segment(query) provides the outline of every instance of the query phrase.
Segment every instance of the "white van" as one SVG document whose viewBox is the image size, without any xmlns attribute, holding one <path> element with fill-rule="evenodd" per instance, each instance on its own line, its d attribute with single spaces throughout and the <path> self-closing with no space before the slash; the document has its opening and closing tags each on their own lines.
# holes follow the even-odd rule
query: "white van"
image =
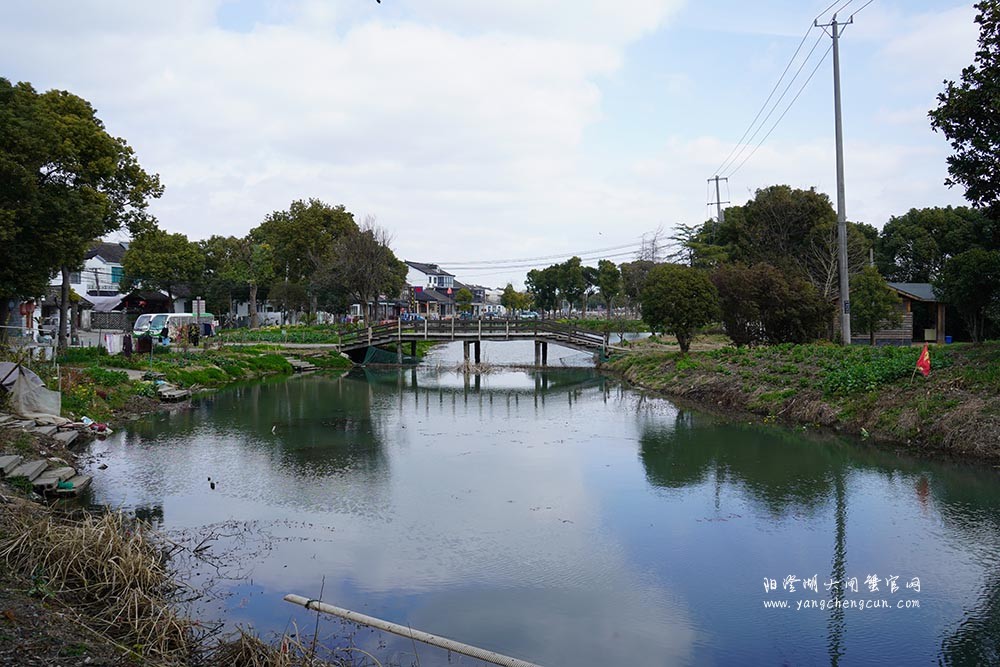
<svg viewBox="0 0 1000 667">
<path fill-rule="evenodd" d="M 133 328 L 133 336 L 150 335 L 157 338 L 164 338 L 173 336 L 184 326 L 195 323 L 199 323 L 199 336 L 214 336 L 214 315 L 210 313 L 203 313 L 198 316 L 192 313 L 156 313 L 140 315 Z"/>
</svg>

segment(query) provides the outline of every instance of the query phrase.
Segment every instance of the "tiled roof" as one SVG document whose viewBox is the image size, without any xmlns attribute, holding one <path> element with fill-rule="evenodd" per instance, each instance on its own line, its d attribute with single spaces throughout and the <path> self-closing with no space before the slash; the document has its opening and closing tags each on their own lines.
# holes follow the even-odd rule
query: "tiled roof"
<svg viewBox="0 0 1000 667">
<path fill-rule="evenodd" d="M 98 242 L 92 246 L 85 255 L 85 259 L 90 259 L 95 257 L 99 257 L 108 263 L 112 263 L 121 264 L 125 253 L 128 247 L 121 243 L 116 243 Z"/>
<path fill-rule="evenodd" d="M 454 299 L 443 293 L 430 289 L 425 289 L 414 292 L 414 298 L 418 301 L 425 301 L 427 302 L 434 301 L 442 303 L 453 303 Z"/>
<path fill-rule="evenodd" d="M 915 300 L 927 302 L 940 302 L 933 290 L 933 286 L 929 283 L 912 283 L 891 282 L 887 283 L 889 287 Z"/>
<path fill-rule="evenodd" d="M 409 266 L 427 275 L 446 276 L 452 276 L 454 275 L 443 270 L 435 264 L 407 261 L 405 263 Z"/>
</svg>

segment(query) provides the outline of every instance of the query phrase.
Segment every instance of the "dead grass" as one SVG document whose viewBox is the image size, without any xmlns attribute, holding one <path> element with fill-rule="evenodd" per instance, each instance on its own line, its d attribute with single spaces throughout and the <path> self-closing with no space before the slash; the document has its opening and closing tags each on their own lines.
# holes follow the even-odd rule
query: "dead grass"
<svg viewBox="0 0 1000 667">
<path fill-rule="evenodd" d="M 283 636 L 273 644 L 241 629 L 228 637 L 214 638 L 206 628 L 177 612 L 173 602 L 182 591 L 169 571 L 166 555 L 169 543 L 146 525 L 119 512 L 65 516 L 57 515 L 49 508 L 15 498 L 5 499 L 0 512 L 0 559 L 10 574 L 23 583 L 30 595 L 60 606 L 66 613 L 58 616 L 69 619 L 91 636 L 114 648 L 123 660 L 144 664 L 172 666 L 227 667 L 335 667 L 339 665 L 316 657 L 330 652 L 301 638 L 299 632 Z"/>
<path fill-rule="evenodd" d="M 137 523 L 116 512 L 68 520 L 23 504 L 5 513 L 0 558 L 11 570 L 31 580 L 35 591 L 74 610 L 89 630 L 112 641 L 125 651 L 164 664 L 184 664 L 195 649 L 196 633 L 193 623 L 174 612 L 169 603 L 170 596 L 176 589 L 166 568 L 160 548 Z"/>
</svg>

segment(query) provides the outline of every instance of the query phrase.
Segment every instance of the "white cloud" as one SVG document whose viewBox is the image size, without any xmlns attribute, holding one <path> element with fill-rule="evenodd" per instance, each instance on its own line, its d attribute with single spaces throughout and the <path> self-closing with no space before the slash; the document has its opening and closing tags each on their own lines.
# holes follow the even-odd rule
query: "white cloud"
<svg viewBox="0 0 1000 667">
<path fill-rule="evenodd" d="M 31 81 L 40 89 L 67 88 L 93 102 L 112 133 L 129 139 L 147 170 L 159 172 L 168 190 L 153 208 L 165 228 L 199 238 L 216 233 L 242 235 L 266 215 L 298 198 L 317 197 L 376 217 L 395 234 L 398 254 L 413 259 L 518 257 L 627 243 L 657 225 L 704 220 L 704 181 L 730 148 L 708 134 L 728 129 L 703 123 L 704 110 L 718 106 L 714 91 L 681 59 L 631 60 L 630 46 L 650 35 L 665 46 L 681 36 L 662 27 L 677 15 L 681 0 L 570 2 L 424 0 L 381 4 L 308 0 L 272 6 L 227 30 L 218 24 L 219 15 L 246 10 L 239 0 L 156 4 L 95 0 L 91 2 L 19 3 L 0 27 L 0 53 L 10 78 Z M 898 100 L 887 93 L 866 95 L 876 122 L 906 132 L 906 110 L 927 105 L 943 74 L 967 62 L 974 44 L 967 8 L 897 16 L 874 4 L 854 31 L 870 52 L 885 47 L 874 59 L 882 81 L 900 80 L 917 92 Z M 938 203 L 946 147 L 925 130 L 918 140 L 880 138 L 875 148 L 862 147 L 848 154 L 849 211 L 877 223 L 911 203 L 891 196 Z M 744 169 L 733 187 L 795 181 L 832 192 L 832 141 L 811 139 L 799 144 L 786 139 L 782 127 Z M 743 85 L 768 90 L 786 56 L 767 37 L 760 51 L 733 61 Z M 631 66 L 631 77 L 662 93 L 666 102 L 643 98 L 607 105 L 604 95 L 627 88 L 623 71 Z M 608 137 L 631 133 L 650 138 L 621 148 L 612 139 L 598 151 L 586 141 L 596 127 Z M 613 108 L 641 106 L 647 126 L 625 127 Z M 774 14 L 777 35 L 802 18 L 790 10 Z M 756 98 L 725 113 L 743 123 Z M 681 19 L 710 11 L 690 3 Z M 880 15 L 899 20 L 892 35 Z M 523 271 L 495 277 L 519 282 Z M 668 135 L 676 136 L 662 151 L 656 146 Z"/>
</svg>

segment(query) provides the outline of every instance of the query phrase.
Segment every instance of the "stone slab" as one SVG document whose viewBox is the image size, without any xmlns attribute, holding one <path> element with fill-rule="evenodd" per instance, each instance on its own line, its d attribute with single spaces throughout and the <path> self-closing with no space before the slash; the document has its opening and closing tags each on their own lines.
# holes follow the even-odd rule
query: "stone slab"
<svg viewBox="0 0 1000 667">
<path fill-rule="evenodd" d="M 7 455 L 5 456 L 0 456 L 0 476 L 6 476 L 23 462 L 23 457 L 19 455 Z"/>
<path fill-rule="evenodd" d="M 79 433 L 74 430 L 58 431 L 53 437 L 57 440 L 64 444 L 64 446 L 68 447 L 79 437 Z"/>
<path fill-rule="evenodd" d="M 39 460 L 22 463 L 9 474 L 7 478 L 15 478 L 22 477 L 26 478 L 30 481 L 32 481 L 42 474 L 48 467 L 48 462 L 44 460 Z"/>
<path fill-rule="evenodd" d="M 58 426 L 54 425 L 46 425 L 44 426 L 39 426 L 30 430 L 30 432 L 40 434 L 40 435 L 51 436 L 55 434 L 58 430 Z"/>
<path fill-rule="evenodd" d="M 45 490 L 55 489 L 58 483 L 73 478 L 76 474 L 76 470 L 71 467 L 61 467 L 57 468 L 49 468 L 33 481 L 33 485 L 37 488 Z"/>
<path fill-rule="evenodd" d="M 87 475 L 77 475 L 65 481 L 65 483 L 73 485 L 71 488 L 57 488 L 55 493 L 63 495 L 75 495 L 89 486 L 92 480 L 92 477 Z"/>
</svg>

